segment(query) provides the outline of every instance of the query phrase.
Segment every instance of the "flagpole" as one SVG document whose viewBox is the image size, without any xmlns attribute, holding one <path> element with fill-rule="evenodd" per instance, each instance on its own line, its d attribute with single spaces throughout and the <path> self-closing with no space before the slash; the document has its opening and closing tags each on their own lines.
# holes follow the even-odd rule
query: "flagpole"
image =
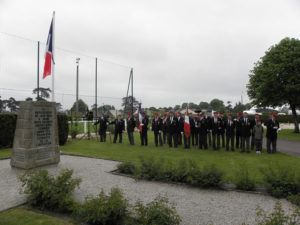
<svg viewBox="0 0 300 225">
<path fill-rule="evenodd" d="M 54 83 L 55 66 L 55 62 L 53 62 L 54 57 L 55 53 L 55 11 L 53 11 L 53 25 L 52 30 L 53 28 L 52 33 L 53 37 L 52 42 L 52 61 L 51 59 L 52 67 L 52 102 L 55 102 L 55 98 Z"/>
<path fill-rule="evenodd" d="M 40 65 L 39 61 L 40 55 L 39 57 L 40 51 L 40 43 L 38 40 L 37 55 L 37 102 L 39 99 L 39 63 Z"/>
</svg>

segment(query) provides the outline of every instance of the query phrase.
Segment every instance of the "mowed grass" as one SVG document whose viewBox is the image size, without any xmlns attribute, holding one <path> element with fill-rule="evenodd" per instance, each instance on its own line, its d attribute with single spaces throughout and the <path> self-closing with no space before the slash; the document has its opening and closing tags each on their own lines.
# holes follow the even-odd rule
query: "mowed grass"
<svg viewBox="0 0 300 225">
<path fill-rule="evenodd" d="M 0 158 L 6 158 L 11 156 L 12 149 L 10 148 L 8 149 L 0 149 Z"/>
<path fill-rule="evenodd" d="M 148 157 L 153 157 L 158 159 L 163 158 L 167 161 L 169 160 L 175 163 L 179 163 L 181 159 L 190 159 L 196 161 L 199 166 L 202 167 L 206 165 L 214 164 L 225 173 L 225 177 L 228 182 L 232 181 L 235 177 L 235 173 L 239 168 L 239 164 L 246 164 L 249 169 L 250 176 L 255 179 L 255 182 L 262 183 L 262 175 L 260 171 L 270 166 L 288 168 L 300 174 L 300 158 L 299 158 L 281 153 L 271 154 L 266 154 L 264 150 L 262 155 L 257 155 L 254 150 L 250 154 L 246 153 L 241 153 L 237 148 L 235 152 L 228 152 L 223 149 L 219 151 L 215 151 L 211 149 L 207 150 L 199 150 L 195 147 L 193 147 L 189 150 L 183 149 L 183 146 L 179 146 L 177 149 L 173 148 L 169 148 L 166 144 L 162 147 L 155 147 L 152 132 L 148 132 L 149 146 L 141 146 L 138 132 L 135 135 L 135 145 L 133 146 L 129 145 L 128 139 L 126 134 L 123 135 L 123 144 L 114 144 L 110 142 L 110 137 L 107 137 L 107 143 L 100 143 L 94 139 L 90 140 L 79 140 L 68 142 L 65 146 L 61 146 L 61 150 L 66 153 L 110 159 L 126 161 L 138 161 L 141 156 Z"/>
<path fill-rule="evenodd" d="M 71 221 L 47 215 L 35 210 L 31 210 L 24 207 L 19 207 L 21 208 L 14 208 L 0 213 L 0 224 L 3 225 L 73 225 L 78 224 Z"/>
<path fill-rule="evenodd" d="M 278 136 L 278 138 L 283 139 L 295 141 L 300 141 L 300 133 L 294 133 L 294 129 L 281 129 L 283 130 L 279 131 Z"/>
</svg>

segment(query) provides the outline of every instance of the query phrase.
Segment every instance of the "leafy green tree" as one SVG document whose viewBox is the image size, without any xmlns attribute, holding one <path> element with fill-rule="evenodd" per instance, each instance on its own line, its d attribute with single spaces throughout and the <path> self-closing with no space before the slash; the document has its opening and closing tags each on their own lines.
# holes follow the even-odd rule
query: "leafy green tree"
<svg viewBox="0 0 300 225">
<path fill-rule="evenodd" d="M 133 110 L 136 110 L 137 106 L 138 108 L 139 103 L 133 95 L 133 97 L 129 96 L 127 97 L 123 97 L 122 100 L 122 107 L 124 107 L 124 113 L 126 113 L 131 112 L 132 108 L 132 101 L 133 103 Z"/>
<path fill-rule="evenodd" d="M 4 100 L 1 99 L 1 95 L 0 97 L 0 113 L 4 111 L 5 109 L 5 107 Z"/>
<path fill-rule="evenodd" d="M 224 111 L 225 107 L 225 106 L 222 100 L 217 99 L 213 99 L 212 101 L 211 99 L 210 105 L 213 110 L 218 111 Z"/>
<path fill-rule="evenodd" d="M 175 105 L 174 110 L 176 111 L 180 109 L 180 105 Z"/>
<path fill-rule="evenodd" d="M 46 88 L 40 87 L 39 90 L 39 97 L 36 97 L 36 100 L 39 101 L 47 101 L 47 100 L 50 96 L 51 90 L 50 88 Z M 36 87 L 33 91 L 33 94 L 37 94 L 38 90 Z"/>
<path fill-rule="evenodd" d="M 199 109 L 202 109 L 200 110 L 205 109 L 210 109 L 211 108 L 209 103 L 207 102 L 200 102 L 199 107 Z"/>
<path fill-rule="evenodd" d="M 247 84 L 248 94 L 253 104 L 259 107 L 270 106 L 274 107 L 289 104 L 291 108 L 294 119 L 295 128 L 294 131 L 299 134 L 299 128 L 297 120 L 296 108 L 300 107 L 300 40 L 292 38 L 285 38 L 275 45 L 270 47 L 263 57 L 261 57 L 249 74 L 249 83 Z"/>
<path fill-rule="evenodd" d="M 81 116 L 85 115 L 86 112 L 88 108 L 88 105 L 81 99 L 79 99 L 78 102 L 78 107 L 79 115 Z M 76 100 L 71 108 L 71 112 L 76 113 Z"/>
<path fill-rule="evenodd" d="M 5 108 L 6 107 L 10 109 L 10 112 L 17 112 L 19 108 L 19 102 L 14 99 L 16 98 L 11 97 L 7 100 L 4 100 L 5 104 Z"/>
</svg>

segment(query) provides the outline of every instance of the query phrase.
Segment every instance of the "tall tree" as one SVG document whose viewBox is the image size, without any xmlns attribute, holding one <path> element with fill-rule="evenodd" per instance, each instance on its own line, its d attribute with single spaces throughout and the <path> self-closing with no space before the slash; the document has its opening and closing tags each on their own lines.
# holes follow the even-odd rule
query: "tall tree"
<svg viewBox="0 0 300 225">
<path fill-rule="evenodd" d="M 201 110 L 206 109 L 210 109 L 211 108 L 209 103 L 207 102 L 200 102 L 199 105 L 199 107 Z"/>
<path fill-rule="evenodd" d="M 37 96 L 36 99 L 38 101 L 47 101 L 47 100 L 50 96 L 51 90 L 50 88 L 46 88 L 40 87 L 39 90 L 39 99 Z M 33 94 L 37 94 L 38 90 L 36 87 L 33 91 Z"/>
<path fill-rule="evenodd" d="M 88 105 L 81 99 L 79 99 L 78 102 L 78 107 L 79 115 L 81 116 L 85 115 L 86 112 L 88 108 Z M 75 101 L 71 109 L 71 112 L 74 113 L 76 112 L 76 101 Z"/>
<path fill-rule="evenodd" d="M 6 107 L 10 109 L 10 112 L 17 112 L 19 108 L 19 102 L 14 99 L 16 98 L 11 97 L 7 100 L 3 100 L 6 102 Z"/>
<path fill-rule="evenodd" d="M 216 99 L 211 100 L 210 105 L 213 110 L 218 111 L 224 111 L 225 107 L 225 106 L 222 100 L 218 99 L 214 98 Z"/>
<path fill-rule="evenodd" d="M 271 107 L 281 106 L 285 104 L 289 104 L 294 118 L 295 132 L 299 134 L 299 126 L 298 126 L 296 110 L 300 105 L 300 42 L 298 39 L 290 38 L 285 38 L 275 45 L 270 47 L 263 57 L 258 61 L 250 72 L 249 77 L 249 82 L 247 85 L 248 91 L 248 95 L 252 101 L 252 103 L 258 106 L 273 106 Z"/>
<path fill-rule="evenodd" d="M 134 96 L 133 97 L 129 96 L 127 97 L 123 97 L 122 100 L 122 107 L 124 107 L 124 111 L 125 113 L 130 112 L 131 112 L 132 106 L 132 101 L 133 103 L 133 110 L 136 110 L 138 107 L 139 102 L 138 102 Z"/>
</svg>

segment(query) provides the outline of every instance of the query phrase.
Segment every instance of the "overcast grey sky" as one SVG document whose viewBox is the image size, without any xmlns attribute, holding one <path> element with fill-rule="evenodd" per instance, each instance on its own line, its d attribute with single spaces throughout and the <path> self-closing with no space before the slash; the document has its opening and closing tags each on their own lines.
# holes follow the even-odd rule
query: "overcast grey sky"
<svg viewBox="0 0 300 225">
<path fill-rule="evenodd" d="M 75 101 L 75 59 L 80 56 L 80 95 L 94 96 L 95 57 L 99 58 L 99 104 L 113 104 L 118 107 L 121 101 L 112 97 L 120 98 L 126 95 L 130 67 L 134 67 L 134 96 L 143 102 L 143 107 L 156 106 L 172 106 L 186 102 L 209 101 L 213 98 L 221 98 L 225 103 L 229 100 L 233 102 L 239 101 L 243 92 L 245 102 L 249 101 L 246 92 L 249 72 L 255 63 L 271 45 L 275 44 L 285 37 L 300 38 L 300 0 L 214 0 L 210 1 L 196 0 L 129 0 L 89 0 L 83 1 L 35 0 L 0 0 L 0 31 L 40 41 L 46 42 L 53 10 L 56 12 L 55 38 L 56 42 L 56 65 L 55 88 L 57 93 L 56 100 L 63 103 L 65 109 Z M 0 33 L 0 89 L 0 95 L 4 98 L 14 96 L 19 100 L 24 99 L 36 85 L 36 42 L 18 39 Z M 41 87 L 51 87 L 51 76 L 41 81 Z M 43 69 L 45 46 L 41 44 L 41 74 Z M 81 96 L 90 106 L 95 102 L 93 97 Z M 83 53 L 93 57 L 87 57 L 79 54 L 62 51 L 61 48 Z M 106 60 L 128 66 L 129 68 L 101 61 Z M 6 90 L 8 89 L 17 89 L 20 91 Z"/>
</svg>

